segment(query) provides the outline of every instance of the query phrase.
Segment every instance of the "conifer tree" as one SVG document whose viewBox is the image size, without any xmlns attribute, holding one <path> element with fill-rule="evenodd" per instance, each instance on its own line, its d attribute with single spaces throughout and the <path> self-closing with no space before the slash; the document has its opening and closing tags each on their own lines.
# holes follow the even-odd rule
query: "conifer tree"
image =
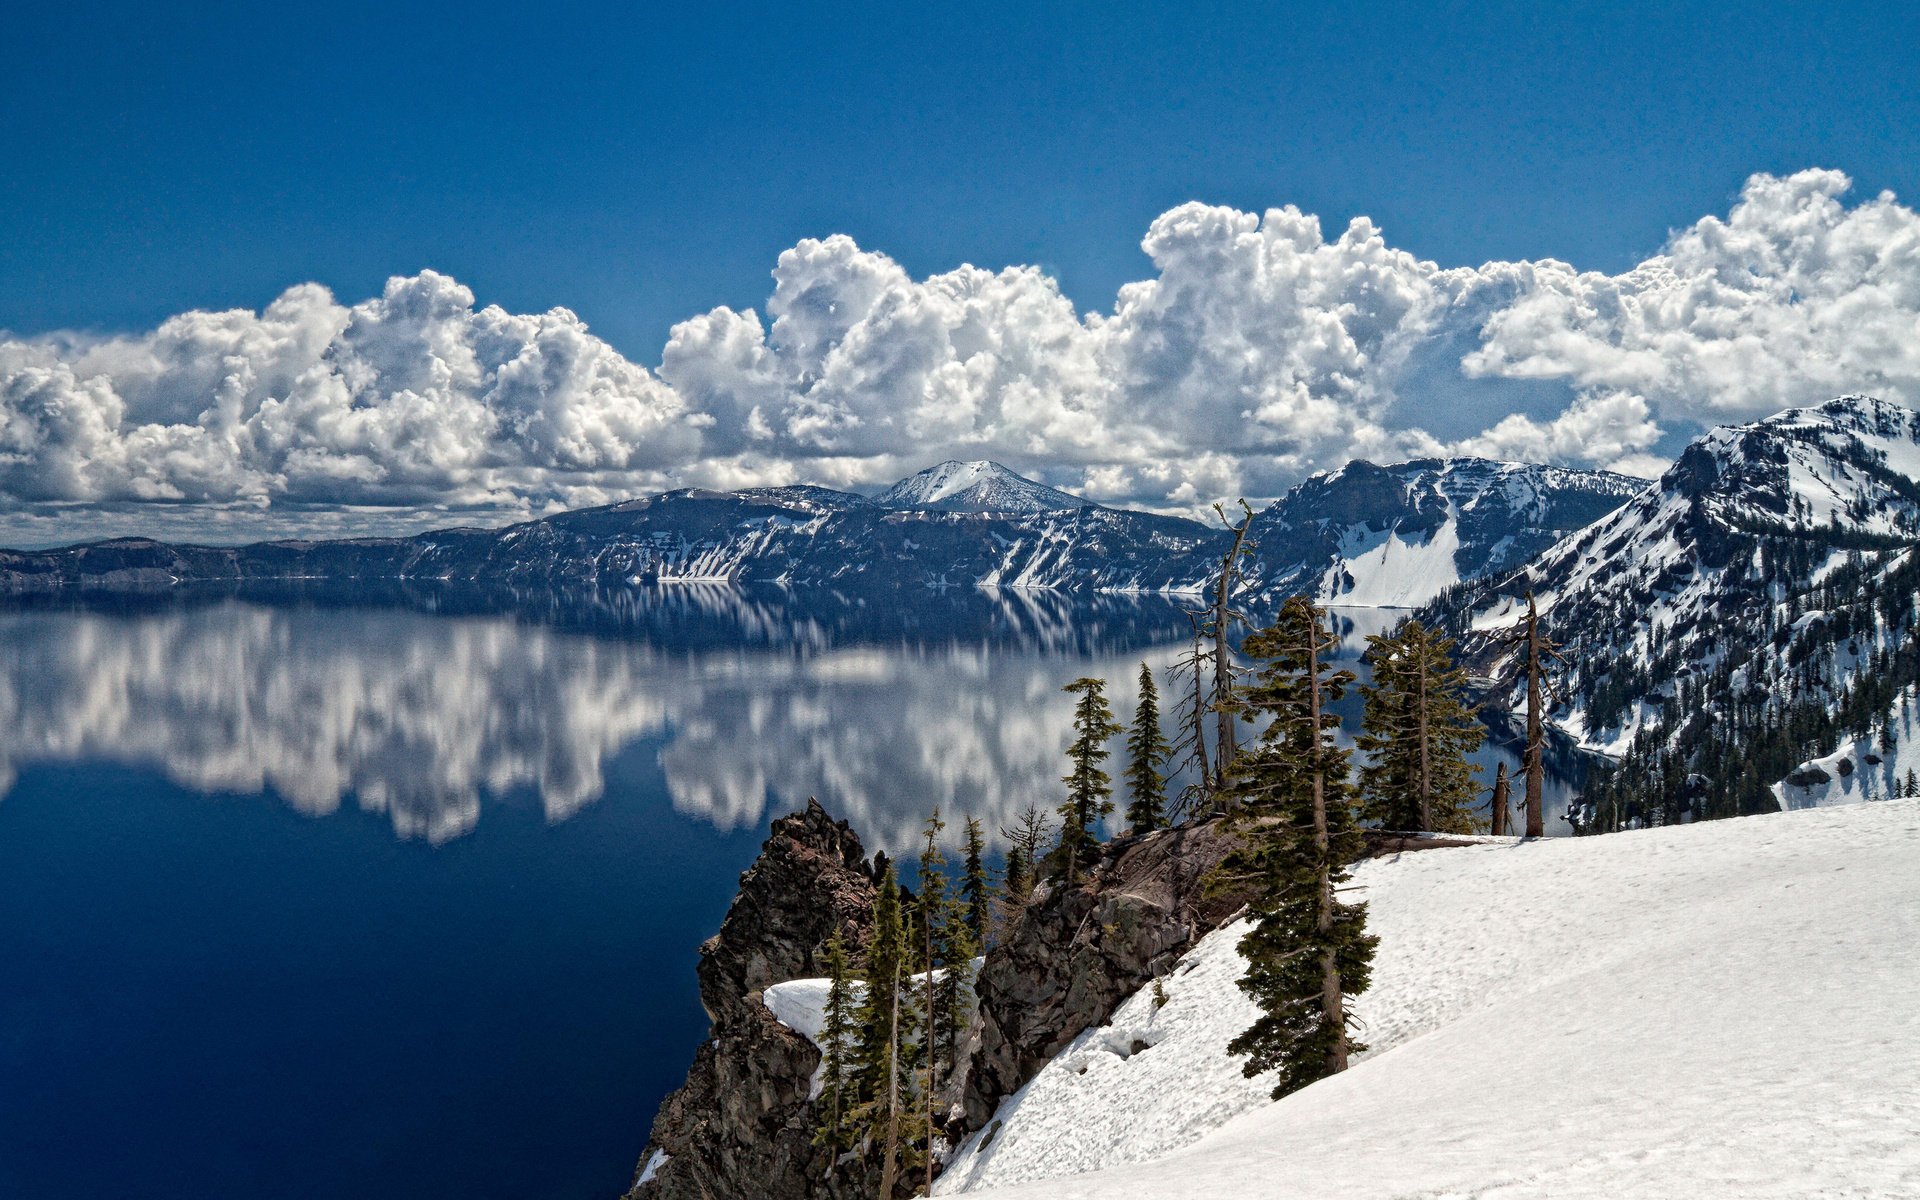
<svg viewBox="0 0 1920 1200">
<path fill-rule="evenodd" d="M 1353 680 L 1351 672 L 1329 670 L 1324 656 L 1337 645 L 1311 601 L 1297 596 L 1285 602 L 1271 627 L 1249 636 L 1242 649 L 1259 664 L 1241 697 L 1251 715 L 1270 718 L 1257 743 L 1242 754 L 1229 778 L 1230 820 L 1239 842 L 1219 868 L 1215 883 L 1252 896 L 1248 906 L 1254 925 L 1238 945 L 1249 966 L 1239 985 L 1261 1008 L 1261 1016 L 1229 1045 L 1230 1052 L 1248 1055 L 1247 1075 L 1276 1072 L 1275 1098 L 1346 1068 L 1350 1054 L 1362 1048 L 1352 1040 L 1346 997 L 1366 990 L 1376 939 L 1365 933 L 1365 905 L 1342 903 L 1337 893 L 1361 847 L 1347 753 L 1332 741 L 1339 718 L 1329 709 Z"/>
<path fill-rule="evenodd" d="M 985 863 L 985 845 L 982 827 L 978 818 L 969 817 L 965 824 L 965 852 L 961 892 L 966 908 L 966 923 L 969 934 L 977 947 L 985 948 L 988 934 L 991 887 Z"/>
<path fill-rule="evenodd" d="M 1484 741 L 1484 730 L 1462 698 L 1468 677 L 1452 660 L 1453 640 L 1417 621 L 1406 621 L 1394 634 L 1369 636 L 1367 657 L 1372 679 L 1361 688 L 1365 701 L 1364 732 L 1356 742 L 1371 758 L 1359 773 L 1366 798 L 1364 815 L 1384 829 L 1425 832 L 1472 833 L 1474 828 L 1473 810 L 1478 800 L 1476 769 L 1467 759 Z"/>
<path fill-rule="evenodd" d="M 1161 729 L 1157 689 L 1150 669 L 1144 661 L 1140 666 L 1139 695 L 1128 741 L 1129 761 L 1127 772 L 1130 802 L 1126 814 L 1129 827 L 1134 834 L 1149 832 L 1165 826 L 1165 776 L 1160 772 L 1172 749 Z"/>
<path fill-rule="evenodd" d="M 911 1030 L 913 1016 L 902 986 L 910 976 L 911 951 L 896 873 L 887 865 L 874 908 L 874 923 L 867 947 L 867 984 L 857 1014 L 858 1033 L 854 1069 L 856 1087 L 861 1100 L 852 1117 L 861 1140 L 882 1148 L 882 1197 L 891 1197 L 903 1159 L 911 1149 L 901 1142 L 910 1114 L 908 1093 L 910 1064 L 903 1034 Z"/>
<path fill-rule="evenodd" d="M 1095 823 L 1113 810 L 1111 779 L 1099 765 L 1110 756 L 1105 744 L 1120 731 L 1106 700 L 1104 680 L 1082 677 L 1062 689 L 1077 696 L 1074 715 L 1074 737 L 1067 752 L 1073 767 L 1062 779 L 1068 786 L 1068 797 L 1058 810 L 1062 818 L 1058 868 L 1070 886 L 1078 882 L 1082 869 L 1095 859 L 1098 844 L 1094 831 Z"/>
<path fill-rule="evenodd" d="M 1510 800 L 1510 781 L 1506 762 L 1501 760 L 1497 766 L 1489 805 L 1490 831 L 1493 836 L 1507 836 Z"/>
<path fill-rule="evenodd" d="M 855 1006 L 849 957 L 841 931 L 836 927 L 826 947 L 829 990 L 824 1008 L 821 1041 L 823 1061 L 820 1103 L 821 1119 L 814 1143 L 830 1150 L 830 1160 L 851 1147 L 854 1139 L 850 1109 L 855 1095 L 853 1075 Z"/>
</svg>

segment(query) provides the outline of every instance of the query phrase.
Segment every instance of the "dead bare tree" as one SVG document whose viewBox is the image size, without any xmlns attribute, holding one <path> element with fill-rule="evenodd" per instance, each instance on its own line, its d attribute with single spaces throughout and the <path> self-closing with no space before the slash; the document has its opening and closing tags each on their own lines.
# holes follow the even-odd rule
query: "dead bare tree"
<svg viewBox="0 0 1920 1200">
<path fill-rule="evenodd" d="M 1239 562 L 1246 551 L 1256 545 L 1247 539 L 1254 513 L 1244 499 L 1239 501 L 1243 517 L 1237 526 L 1228 517 L 1223 506 L 1217 503 L 1213 507 L 1232 536 L 1213 590 L 1213 599 L 1204 623 L 1213 643 L 1211 661 L 1214 677 L 1212 702 L 1216 728 L 1212 791 L 1217 795 L 1224 789 L 1228 773 L 1238 753 L 1236 727 L 1241 714 L 1235 691 L 1235 668 L 1229 638 L 1235 623 L 1244 623 L 1245 615 L 1233 608 L 1234 595 L 1245 578 Z"/>
<path fill-rule="evenodd" d="M 1544 836 L 1543 784 L 1544 780 L 1545 712 L 1547 701 L 1559 702 L 1561 698 L 1547 677 L 1547 663 L 1567 664 L 1558 647 L 1544 632 L 1534 593 L 1530 586 L 1526 594 L 1527 612 L 1520 624 L 1502 642 L 1521 654 L 1526 677 L 1526 741 L 1523 756 L 1523 768 L 1527 839 Z"/>
</svg>

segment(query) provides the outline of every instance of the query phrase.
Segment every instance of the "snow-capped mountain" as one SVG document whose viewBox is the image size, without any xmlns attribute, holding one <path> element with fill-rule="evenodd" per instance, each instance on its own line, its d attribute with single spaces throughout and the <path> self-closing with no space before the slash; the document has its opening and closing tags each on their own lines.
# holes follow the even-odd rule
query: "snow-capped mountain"
<svg viewBox="0 0 1920 1200">
<path fill-rule="evenodd" d="M 153 587 L 188 581 L 309 579 L 436 580 L 519 586 L 581 585 L 623 587 L 652 582 L 758 582 L 803 587 L 995 587 L 1122 592 L 1198 593 L 1217 572 L 1227 536 L 1223 529 L 1182 518 L 1094 505 L 990 464 L 946 464 L 902 481 L 875 498 L 807 485 L 724 492 L 688 488 L 494 530 L 446 530 L 410 538 L 268 543 L 240 548 L 189 547 L 129 539 L 38 553 L 0 553 L 0 589 L 33 592 L 90 587 Z M 1617 476 L 1475 460 L 1429 461 L 1385 467 L 1362 463 L 1306 482 L 1259 515 L 1247 567 L 1251 605 L 1274 604 L 1300 589 L 1325 601 L 1353 605 L 1407 605 L 1428 599 L 1444 585 L 1516 562 L 1617 504 L 1629 485 Z"/>
<path fill-rule="evenodd" d="M 1089 501 L 1023 477 L 993 461 L 960 462 L 949 460 L 897 482 L 874 498 L 881 507 L 893 509 L 990 513 L 1031 513 L 1061 511 L 1094 507 Z"/>
<path fill-rule="evenodd" d="M 1363 461 L 1308 479 L 1254 518 L 1254 590 L 1273 600 L 1304 591 L 1326 604 L 1362 607 L 1411 607 L 1425 604 L 1458 582 L 1510 571 L 1572 530 L 1585 526 L 1628 500 L 1645 482 L 1613 474 L 1471 458 L 1417 460 L 1385 467 Z"/>
<path fill-rule="evenodd" d="M 1457 591 L 1435 605 L 1436 616 L 1465 632 L 1467 653 L 1510 707 L 1520 702 L 1517 658 L 1499 640 L 1521 618 L 1531 588 L 1552 635 L 1568 649 L 1555 723 L 1581 746 L 1626 758 L 1639 790 L 1662 792 L 1672 818 L 1762 807 L 1792 766 L 1866 716 L 1861 736 L 1884 714 L 1879 689 L 1909 682 L 1901 665 L 1915 622 L 1915 585 L 1920 578 L 1920 415 L 1903 406 L 1855 396 L 1712 432 L 1694 441 L 1666 474 L 1617 511 L 1557 543 L 1520 572 Z"/>
</svg>

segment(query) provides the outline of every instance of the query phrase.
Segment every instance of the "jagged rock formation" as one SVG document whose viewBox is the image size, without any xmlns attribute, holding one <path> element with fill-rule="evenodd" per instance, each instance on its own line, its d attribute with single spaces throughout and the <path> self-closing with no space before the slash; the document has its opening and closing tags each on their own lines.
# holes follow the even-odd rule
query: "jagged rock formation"
<svg viewBox="0 0 1920 1200">
<path fill-rule="evenodd" d="M 1044 1063 L 1086 1029 L 1103 1022 L 1123 1000 L 1172 966 L 1197 940 L 1225 921 L 1243 902 L 1235 896 L 1209 893 L 1203 878 L 1224 856 L 1228 846 L 1220 821 L 1168 829 L 1113 844 L 1084 887 L 1043 884 L 1004 942 L 988 956 L 976 984 L 980 1017 L 979 1038 L 963 1093 L 967 1129 L 983 1128 L 1001 1101 L 1031 1079 Z"/>
<path fill-rule="evenodd" d="M 722 1197 L 796 1197 L 812 1195 L 820 1164 L 812 1144 L 814 1125 L 808 1094 L 820 1055 L 811 1043 L 775 1020 L 760 999 L 763 988 L 781 980 L 822 975 L 826 943 L 836 929 L 856 945 L 869 930 L 877 876 L 854 832 L 811 800 L 804 811 L 776 821 L 760 856 L 745 874 L 720 931 L 701 947 L 698 969 L 701 997 L 713 1024 L 709 1038 L 699 1048 L 685 1085 L 666 1099 L 655 1121 L 631 1196 L 638 1200 L 695 1200 Z"/>
</svg>

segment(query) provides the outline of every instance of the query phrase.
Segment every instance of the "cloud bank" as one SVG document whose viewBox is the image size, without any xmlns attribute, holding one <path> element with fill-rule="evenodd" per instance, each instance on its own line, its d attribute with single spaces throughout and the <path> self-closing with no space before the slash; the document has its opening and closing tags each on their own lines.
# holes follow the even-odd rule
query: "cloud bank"
<svg viewBox="0 0 1920 1200">
<path fill-rule="evenodd" d="M 1616 276 L 1548 260 L 1445 269 L 1394 247 L 1363 217 L 1329 239 L 1317 218 L 1287 206 L 1259 215 L 1192 202 L 1161 215 L 1142 240 L 1154 275 L 1122 288 L 1110 312 L 1080 313 L 1040 269 L 963 267 L 921 280 L 843 235 L 804 241 L 779 257 L 764 312 L 718 308 L 676 325 L 653 370 L 623 358 L 567 310 L 511 315 L 433 271 L 390 281 L 383 296 L 346 307 L 319 285 L 295 286 L 262 311 L 189 312 L 137 336 L 0 338 L 0 498 L 13 533 L 83 529 L 106 513 L 240 530 L 281 524 L 337 530 L 538 513 L 687 484 L 727 487 L 810 480 L 845 486 L 881 484 L 944 457 L 991 457 L 1104 501 L 1179 510 L 1231 496 L 1270 497 L 1305 475 L 1361 456 L 1382 460 L 1454 450 L 1650 473 L 1665 438 L 1854 390 L 1920 404 L 1920 216 L 1887 193 L 1849 207 L 1841 172 L 1752 176 L 1729 211 L 1673 232 L 1659 254 Z M 1516 386 L 1535 401 L 1514 413 Z"/>
</svg>

